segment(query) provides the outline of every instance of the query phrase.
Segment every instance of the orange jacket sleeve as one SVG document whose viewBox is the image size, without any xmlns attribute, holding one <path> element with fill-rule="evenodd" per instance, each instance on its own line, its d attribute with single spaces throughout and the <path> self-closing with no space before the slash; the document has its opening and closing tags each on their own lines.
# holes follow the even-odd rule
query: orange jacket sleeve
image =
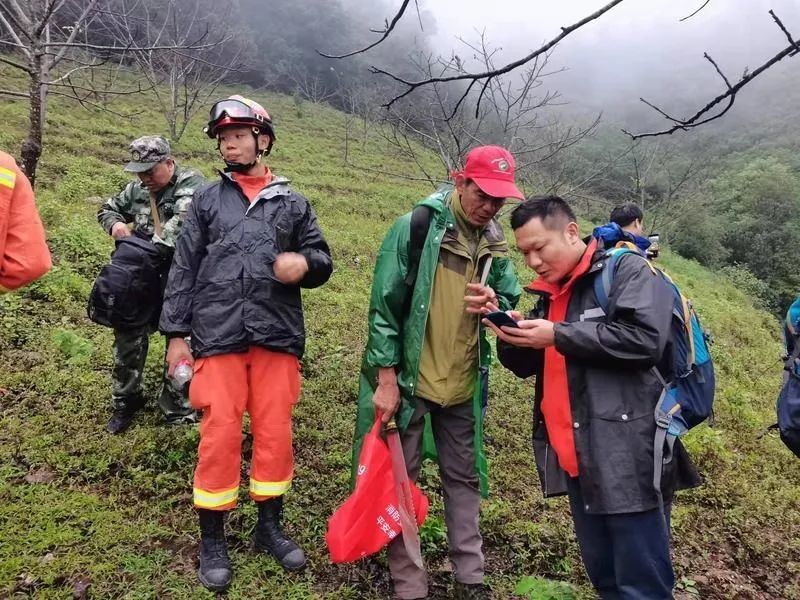
<svg viewBox="0 0 800 600">
<path fill-rule="evenodd" d="M 33 191 L 29 181 L 16 164 L 12 157 L 0 151 L 0 294 L 16 289 L 33 281 L 45 274 L 52 266 L 50 254 L 45 238 L 45 232 L 35 204 Z"/>
</svg>

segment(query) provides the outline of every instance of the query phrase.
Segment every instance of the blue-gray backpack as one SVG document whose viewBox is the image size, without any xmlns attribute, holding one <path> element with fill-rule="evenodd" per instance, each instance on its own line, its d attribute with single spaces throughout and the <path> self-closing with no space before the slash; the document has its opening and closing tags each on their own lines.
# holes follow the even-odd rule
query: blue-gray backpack
<svg viewBox="0 0 800 600">
<path fill-rule="evenodd" d="M 715 373 L 709 350 L 710 336 L 702 327 L 691 303 L 667 274 L 654 266 L 631 244 L 624 242 L 605 252 L 606 265 L 594 281 L 594 291 L 600 307 L 608 314 L 609 297 L 617 265 L 624 256 L 633 255 L 646 262 L 650 269 L 666 283 L 672 292 L 673 307 L 671 328 L 667 351 L 672 353 L 664 363 L 669 365 L 667 373 L 654 369 L 664 387 L 662 394 L 656 406 L 654 415 L 657 426 L 654 450 L 654 486 L 658 492 L 661 488 L 661 465 L 670 462 L 675 440 L 689 430 L 707 419 L 713 420 L 713 404 L 715 392 Z"/>
<path fill-rule="evenodd" d="M 792 305 L 787 314 L 784 334 L 788 353 L 784 365 L 784 382 L 777 401 L 777 426 L 780 432 L 781 439 L 784 443 L 796 456 L 800 458 L 800 341 L 796 325 L 800 316 L 800 297 Z"/>
</svg>

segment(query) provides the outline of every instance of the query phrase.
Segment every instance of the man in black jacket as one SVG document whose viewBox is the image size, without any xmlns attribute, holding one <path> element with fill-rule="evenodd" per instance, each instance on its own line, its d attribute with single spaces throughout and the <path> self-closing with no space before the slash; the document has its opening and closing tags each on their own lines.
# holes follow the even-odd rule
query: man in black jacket
<svg viewBox="0 0 800 600">
<path fill-rule="evenodd" d="M 299 360 L 303 355 L 305 336 L 300 289 L 321 286 L 333 272 L 330 252 L 308 200 L 290 188 L 288 180 L 274 176 L 261 161 L 276 140 L 271 119 L 262 106 L 238 95 L 214 104 L 206 132 L 215 141 L 227 166 L 219 181 L 197 191 L 177 243 L 159 327 L 170 339 L 167 359 L 171 375 L 181 361 L 194 365 L 194 376 L 189 390 L 192 407 L 203 411 L 194 488 L 194 504 L 199 514 L 201 533 L 199 581 L 211 590 L 222 591 L 230 584 L 232 573 L 224 533 L 224 512 L 235 507 L 240 483 L 242 417 L 248 411 L 253 437 L 253 455 L 250 472 L 250 496 L 257 502 L 259 515 L 255 536 L 256 547 L 275 557 L 287 571 L 302 570 L 306 561 L 304 553 L 281 529 L 283 497 L 291 485 L 293 470 L 291 414 L 300 392 Z M 183 339 L 190 334 L 194 356 Z"/>
<path fill-rule="evenodd" d="M 602 239 L 581 239 L 574 213 L 563 199 L 554 196 L 529 199 L 512 212 L 511 223 L 519 249 L 538 276 L 529 289 L 541 297 L 530 319 L 512 311 L 517 327 L 496 327 L 484 320 L 497 334 L 499 361 L 522 378 L 536 375 L 536 395 L 534 409 L 534 450 L 545 497 L 567 493 L 584 564 L 594 587 L 603 599 L 658 600 L 671 598 L 674 579 L 669 550 L 669 532 L 654 483 L 654 410 L 663 388 L 656 367 L 660 364 L 669 340 L 672 305 L 672 293 L 642 258 L 632 253 L 619 260 L 609 297 L 609 315 L 605 314 L 594 296 L 593 279 L 600 275 L 605 265 Z M 677 478 L 665 472 L 661 492 L 670 496 Z M 678 442 L 675 463 L 688 461 Z"/>
</svg>

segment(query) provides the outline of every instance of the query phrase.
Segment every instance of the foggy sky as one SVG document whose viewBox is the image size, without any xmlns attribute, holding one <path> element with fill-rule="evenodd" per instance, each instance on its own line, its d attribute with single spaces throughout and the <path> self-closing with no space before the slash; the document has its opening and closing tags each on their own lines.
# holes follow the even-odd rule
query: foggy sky
<svg viewBox="0 0 800 600">
<path fill-rule="evenodd" d="M 611 107 L 635 103 L 641 95 L 665 103 L 672 108 L 691 107 L 694 100 L 715 95 L 723 90 L 723 83 L 702 54 L 708 51 L 732 81 L 737 80 L 745 67 L 755 68 L 787 45 L 787 41 L 767 12 L 772 8 L 796 38 L 800 38 L 800 0 L 712 0 L 699 14 L 684 22 L 678 21 L 702 6 L 703 0 L 626 0 L 595 21 L 570 35 L 556 49 L 549 63 L 554 67 L 567 67 L 568 71 L 551 77 L 546 85 L 560 91 L 569 102 L 593 110 L 607 110 Z M 458 35 L 475 42 L 483 29 L 492 45 L 503 49 L 503 58 L 516 59 L 557 35 L 561 26 L 570 25 L 604 5 L 606 0 L 420 0 L 420 6 L 436 19 L 436 33 L 430 42 L 446 56 L 454 50 L 464 59 L 471 54 L 458 40 Z M 763 75 L 759 79 L 789 77 L 800 86 L 800 57 L 784 59 L 785 65 Z M 749 94 L 757 94 L 760 85 L 757 81 L 747 89 Z"/>
</svg>

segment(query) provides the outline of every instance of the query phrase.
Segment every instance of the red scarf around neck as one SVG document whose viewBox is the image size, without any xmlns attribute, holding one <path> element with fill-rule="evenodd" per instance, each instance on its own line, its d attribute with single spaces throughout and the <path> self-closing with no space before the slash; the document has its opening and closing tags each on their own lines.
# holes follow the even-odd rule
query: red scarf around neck
<svg viewBox="0 0 800 600">
<path fill-rule="evenodd" d="M 578 460 L 574 442 L 573 423 L 570 405 L 569 390 L 565 357 L 553 345 L 545 349 L 541 408 L 550 443 L 555 451 L 560 465 L 571 477 L 578 477 Z M 574 283 L 588 271 L 592 263 L 592 258 L 597 247 L 597 240 L 593 239 L 587 247 L 580 261 L 572 271 L 567 281 L 561 285 L 548 283 L 540 279 L 534 280 L 529 289 L 534 291 L 547 293 L 550 297 L 547 319 L 555 323 L 565 320 Z"/>
</svg>

